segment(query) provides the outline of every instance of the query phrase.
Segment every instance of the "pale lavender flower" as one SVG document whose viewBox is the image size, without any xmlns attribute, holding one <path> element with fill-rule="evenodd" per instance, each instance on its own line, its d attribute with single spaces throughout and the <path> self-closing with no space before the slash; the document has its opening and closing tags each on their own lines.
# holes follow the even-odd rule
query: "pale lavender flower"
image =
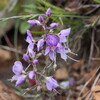
<svg viewBox="0 0 100 100">
<path fill-rule="evenodd" d="M 51 23 L 50 25 L 50 29 L 53 29 L 57 27 L 58 25 L 58 23 Z"/>
<path fill-rule="evenodd" d="M 26 76 L 24 75 L 20 75 L 17 80 L 16 82 L 16 86 L 17 86 L 25 82 L 26 78 Z"/>
<path fill-rule="evenodd" d="M 53 47 L 57 46 L 57 45 L 59 41 L 59 37 L 58 37 L 54 35 L 50 35 L 46 37 L 46 42 L 49 46 Z"/>
<path fill-rule="evenodd" d="M 68 36 L 71 30 L 71 28 L 69 28 L 67 29 L 61 30 L 60 32 L 59 39 L 60 37 L 60 42 L 65 43 L 63 42 L 67 42 L 66 36 Z"/>
<path fill-rule="evenodd" d="M 21 84 L 25 81 L 26 77 L 26 75 L 22 75 L 23 67 L 22 63 L 20 61 L 16 61 L 14 64 L 12 69 L 15 74 L 12 78 L 12 82 L 14 80 L 16 80 L 16 86 L 20 85 Z"/>
<path fill-rule="evenodd" d="M 27 23 L 33 26 L 41 25 L 39 24 L 41 23 L 37 20 L 35 19 L 31 20 L 26 21 L 29 22 Z"/>
<path fill-rule="evenodd" d="M 26 42 L 31 43 L 32 43 L 33 39 L 32 35 L 30 31 L 31 30 L 27 30 L 27 35 Z"/>
<path fill-rule="evenodd" d="M 42 39 L 40 39 L 37 44 L 37 51 L 41 51 L 39 50 L 43 47 L 44 43 L 44 40 Z"/>
<path fill-rule="evenodd" d="M 38 64 L 38 60 L 36 59 L 35 58 L 32 62 L 34 63 L 32 64 Z"/>
<path fill-rule="evenodd" d="M 23 66 L 21 62 L 20 61 L 16 61 L 14 64 L 12 69 L 13 71 L 16 75 L 20 75 L 21 74 L 23 70 Z"/>
<path fill-rule="evenodd" d="M 39 21 L 42 22 L 44 21 L 44 17 L 40 15 L 38 18 Z"/>
<path fill-rule="evenodd" d="M 34 71 L 30 71 L 28 74 L 29 79 L 33 79 L 35 75 L 35 72 Z"/>
<path fill-rule="evenodd" d="M 47 77 L 46 80 L 46 86 L 49 91 L 51 91 L 58 87 L 59 86 L 57 81 L 53 78 L 51 77 Z"/>
<path fill-rule="evenodd" d="M 29 56 L 27 54 L 23 54 L 23 58 L 25 61 L 29 61 Z"/>
<path fill-rule="evenodd" d="M 64 81 L 60 83 L 60 87 L 64 89 L 69 88 L 70 84 L 69 85 L 69 81 Z"/>
<path fill-rule="evenodd" d="M 51 15 L 51 8 L 48 8 L 46 12 L 46 16 L 50 17 Z"/>
</svg>

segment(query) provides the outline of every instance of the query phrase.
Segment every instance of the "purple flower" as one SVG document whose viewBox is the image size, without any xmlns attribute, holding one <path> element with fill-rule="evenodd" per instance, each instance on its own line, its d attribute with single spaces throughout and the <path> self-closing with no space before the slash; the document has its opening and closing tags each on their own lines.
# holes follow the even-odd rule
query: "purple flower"
<svg viewBox="0 0 100 100">
<path fill-rule="evenodd" d="M 33 50 L 34 48 L 34 43 L 30 43 L 27 48 L 27 52 L 28 52 L 30 57 L 31 57 L 36 54 L 35 53 Z"/>
<path fill-rule="evenodd" d="M 49 91 L 51 91 L 59 86 L 57 82 L 54 78 L 50 77 L 47 77 L 46 80 L 46 86 Z"/>
<path fill-rule="evenodd" d="M 51 15 L 51 8 L 48 8 L 46 12 L 46 16 L 50 17 Z"/>
<path fill-rule="evenodd" d="M 32 43 L 33 39 L 33 38 L 30 31 L 31 30 L 27 30 L 27 36 L 26 40 L 28 43 Z"/>
<path fill-rule="evenodd" d="M 60 32 L 59 39 L 60 37 L 60 42 L 66 42 L 67 40 L 66 41 L 66 36 L 68 36 L 71 30 L 71 28 L 69 28 L 67 29 L 61 30 Z"/>
<path fill-rule="evenodd" d="M 20 75 L 17 80 L 16 82 L 16 86 L 17 86 L 25 82 L 26 78 L 26 76 L 24 75 Z"/>
<path fill-rule="evenodd" d="M 53 29 L 57 27 L 58 25 L 58 23 L 51 23 L 50 25 L 50 29 Z"/>
<path fill-rule="evenodd" d="M 55 60 L 55 55 L 56 51 L 58 53 L 60 53 L 62 59 L 66 60 L 67 58 L 67 57 L 66 53 L 70 53 L 69 52 L 65 47 L 66 46 L 64 46 L 60 43 L 59 42 L 59 37 L 58 37 L 54 35 L 49 35 L 48 37 L 47 35 L 46 42 L 49 46 L 46 47 L 45 54 L 46 56 L 49 52 L 49 56 L 51 60 Z"/>
<path fill-rule="evenodd" d="M 29 61 L 29 56 L 27 54 L 23 54 L 23 58 L 25 61 Z"/>
<path fill-rule="evenodd" d="M 57 36 L 53 35 L 50 35 L 46 37 L 46 42 L 49 46 L 53 47 L 57 46 L 58 42 L 59 42 L 59 38 Z"/>
<path fill-rule="evenodd" d="M 35 58 L 32 62 L 34 63 L 32 64 L 38 64 L 38 60 L 36 59 Z"/>
<path fill-rule="evenodd" d="M 14 64 L 12 69 L 13 71 L 16 75 L 20 75 L 21 74 L 23 70 L 23 66 L 21 62 L 20 61 L 16 61 Z"/>
<path fill-rule="evenodd" d="M 31 71 L 28 73 L 29 79 L 33 79 L 35 75 L 35 72 L 33 71 Z"/>
<path fill-rule="evenodd" d="M 26 77 L 26 75 L 22 75 L 23 67 L 22 63 L 20 61 L 16 61 L 14 64 L 12 69 L 15 74 L 12 78 L 12 80 L 16 80 L 16 86 L 20 85 L 21 84 L 25 81 Z"/>
<path fill-rule="evenodd" d="M 37 44 L 37 51 L 41 51 L 39 50 L 43 47 L 44 43 L 44 40 L 42 39 L 40 39 Z"/>
<path fill-rule="evenodd" d="M 32 20 L 28 20 L 27 22 L 29 22 L 27 23 L 33 26 L 41 25 L 39 24 L 41 23 L 37 20 L 36 19 Z"/>
<path fill-rule="evenodd" d="M 42 22 L 44 21 L 44 17 L 40 15 L 38 18 L 39 21 Z"/>
</svg>

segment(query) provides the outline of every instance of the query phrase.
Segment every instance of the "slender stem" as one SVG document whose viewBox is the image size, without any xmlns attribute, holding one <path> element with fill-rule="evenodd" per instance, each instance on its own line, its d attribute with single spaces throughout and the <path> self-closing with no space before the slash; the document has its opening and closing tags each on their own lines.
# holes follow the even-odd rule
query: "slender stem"
<svg viewBox="0 0 100 100">
<path fill-rule="evenodd" d="M 27 71 L 31 64 L 29 64 L 25 70 L 26 71 Z"/>
<path fill-rule="evenodd" d="M 35 73 L 37 74 L 45 78 L 46 78 L 46 76 L 38 72 Z"/>
<path fill-rule="evenodd" d="M 79 60 L 76 60 L 67 55 L 68 58 L 74 61 L 79 62 Z"/>
</svg>

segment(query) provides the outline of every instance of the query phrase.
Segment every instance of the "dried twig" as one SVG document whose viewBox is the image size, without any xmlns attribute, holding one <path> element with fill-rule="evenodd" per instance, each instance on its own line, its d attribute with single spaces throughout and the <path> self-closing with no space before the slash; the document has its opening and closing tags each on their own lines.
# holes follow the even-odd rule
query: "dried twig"
<svg viewBox="0 0 100 100">
<path fill-rule="evenodd" d="M 92 77 L 86 82 L 80 93 L 78 97 L 80 97 L 85 88 L 90 82 L 94 77 L 100 69 L 100 67 L 99 67 Z"/>
<path fill-rule="evenodd" d="M 94 38 L 95 32 L 94 34 L 94 30 L 93 28 L 91 39 L 91 43 L 90 54 L 89 58 L 88 63 L 90 66 L 92 55 L 93 55 L 94 45 Z"/>
<path fill-rule="evenodd" d="M 20 54 L 24 54 L 22 52 L 17 50 L 13 48 L 11 48 L 7 46 L 0 45 L 0 49 L 4 49 L 9 51 L 16 52 Z"/>
<path fill-rule="evenodd" d="M 100 58 L 91 58 L 91 60 L 100 60 Z"/>
</svg>

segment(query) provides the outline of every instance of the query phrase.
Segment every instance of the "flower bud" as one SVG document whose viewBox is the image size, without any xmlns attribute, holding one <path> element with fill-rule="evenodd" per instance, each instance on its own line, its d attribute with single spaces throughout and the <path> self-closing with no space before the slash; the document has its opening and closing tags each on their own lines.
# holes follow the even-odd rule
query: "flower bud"
<svg viewBox="0 0 100 100">
<path fill-rule="evenodd" d="M 46 16 L 50 17 L 51 15 L 51 8 L 48 8 L 46 12 Z"/>
<path fill-rule="evenodd" d="M 29 79 L 29 83 L 33 86 L 36 84 L 36 80 L 34 79 Z"/>
<path fill-rule="evenodd" d="M 32 43 L 33 39 L 32 35 L 30 31 L 31 30 L 27 30 L 27 35 L 26 42 L 30 43 L 28 44 Z"/>
<path fill-rule="evenodd" d="M 23 54 L 23 58 L 25 61 L 29 61 L 29 56 L 27 54 Z"/>
<path fill-rule="evenodd" d="M 42 22 L 44 21 L 44 17 L 40 15 L 38 18 L 39 21 Z"/>
<path fill-rule="evenodd" d="M 33 64 L 38 64 L 38 60 L 36 59 L 34 59 L 33 62 Z"/>
<path fill-rule="evenodd" d="M 57 27 L 58 25 L 58 23 L 51 23 L 50 25 L 50 29 L 53 29 Z"/>
<path fill-rule="evenodd" d="M 40 22 L 39 21 L 34 19 L 35 20 L 30 20 L 26 21 L 29 22 L 27 23 L 33 26 L 41 25 L 40 24 Z"/>
<path fill-rule="evenodd" d="M 33 71 L 31 71 L 28 73 L 29 79 L 33 79 L 35 75 L 35 72 Z"/>
</svg>

